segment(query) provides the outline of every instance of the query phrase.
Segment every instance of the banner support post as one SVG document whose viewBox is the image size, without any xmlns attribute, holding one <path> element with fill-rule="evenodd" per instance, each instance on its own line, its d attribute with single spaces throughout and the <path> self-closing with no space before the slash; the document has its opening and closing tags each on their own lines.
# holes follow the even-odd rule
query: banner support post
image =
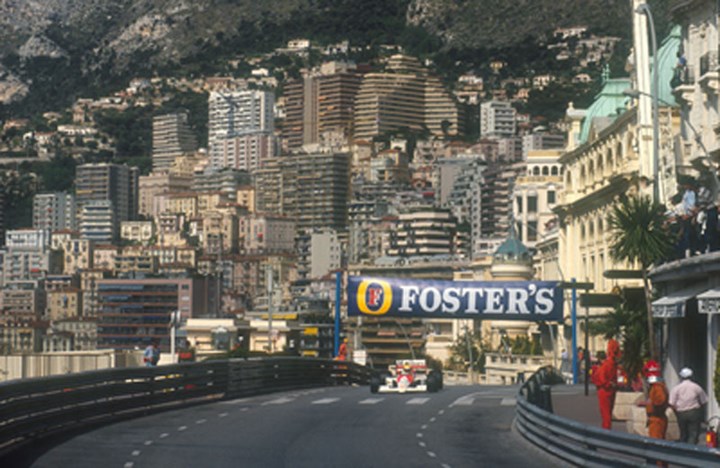
<svg viewBox="0 0 720 468">
<path fill-rule="evenodd" d="M 573 385 L 578 385 L 578 367 L 577 344 L 577 298 L 576 279 L 572 277 L 571 281 L 572 285 L 571 294 L 571 319 L 572 341 L 572 363 Z"/>
<path fill-rule="evenodd" d="M 336 274 L 336 283 L 335 306 L 334 338 L 334 348 L 333 357 L 336 357 L 338 355 L 340 343 L 340 323 L 341 301 L 342 291 L 341 293 L 342 283 L 342 272 L 338 271 Z"/>
</svg>

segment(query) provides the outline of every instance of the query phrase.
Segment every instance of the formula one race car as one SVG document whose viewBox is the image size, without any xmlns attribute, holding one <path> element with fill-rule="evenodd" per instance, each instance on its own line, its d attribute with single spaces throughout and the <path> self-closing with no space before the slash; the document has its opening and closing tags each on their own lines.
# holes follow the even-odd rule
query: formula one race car
<svg viewBox="0 0 720 468">
<path fill-rule="evenodd" d="M 426 361 L 421 359 L 414 359 L 410 360 L 397 360 L 395 364 L 391 364 L 388 368 L 388 372 L 371 377 L 370 386 L 371 393 L 384 392 L 396 392 L 400 393 L 409 392 L 437 392 L 442 388 L 443 384 L 441 372 L 433 370 L 428 371 Z"/>
</svg>

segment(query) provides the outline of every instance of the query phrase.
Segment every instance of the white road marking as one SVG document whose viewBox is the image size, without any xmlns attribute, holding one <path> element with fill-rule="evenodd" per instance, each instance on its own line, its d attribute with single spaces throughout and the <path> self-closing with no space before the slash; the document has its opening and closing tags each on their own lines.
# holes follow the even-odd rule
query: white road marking
<svg viewBox="0 0 720 468">
<path fill-rule="evenodd" d="M 429 452 L 428 450 L 427 455 L 432 458 L 436 458 L 436 454 L 434 452 L 430 451 Z"/>
<path fill-rule="evenodd" d="M 418 438 L 422 438 L 423 437 L 423 433 L 416 433 L 416 437 Z"/>
<path fill-rule="evenodd" d="M 185 431 L 187 428 L 187 426 L 181 426 L 176 430 L 181 431 Z"/>
<path fill-rule="evenodd" d="M 443 415 L 445 412 L 445 410 L 439 410 L 438 413 L 438 415 Z"/>
<path fill-rule="evenodd" d="M 286 397 L 282 397 L 273 400 L 267 401 L 262 403 L 261 406 L 273 405 L 277 405 L 284 404 L 295 401 L 295 399 L 294 398 Z"/>
<path fill-rule="evenodd" d="M 162 433 L 160 436 L 160 438 L 166 438 L 170 435 L 167 433 Z"/>
<path fill-rule="evenodd" d="M 503 398 L 500 403 L 501 406 L 516 406 L 516 399 L 514 398 Z"/>
<path fill-rule="evenodd" d="M 475 399 L 469 396 L 464 396 L 460 398 L 459 398 L 449 405 L 450 407 L 459 406 L 471 406 L 474 402 Z"/>
<path fill-rule="evenodd" d="M 419 446 L 424 448 L 426 447 L 426 443 L 422 441 L 421 440 L 418 444 Z"/>
<path fill-rule="evenodd" d="M 218 402 L 218 404 L 223 405 L 238 405 L 243 404 L 249 401 L 251 399 L 249 398 L 239 398 L 232 400 L 228 401 L 224 401 Z"/>
<path fill-rule="evenodd" d="M 429 425 L 425 424 L 421 426 L 421 429 L 425 430 L 425 428 L 426 430 L 428 426 Z"/>
<path fill-rule="evenodd" d="M 240 410 L 244 412 L 249 410 L 249 408 L 247 407 L 245 407 Z"/>
<path fill-rule="evenodd" d="M 451 466 L 447 464 L 444 463 L 440 466 L 443 468 L 451 468 Z"/>
<path fill-rule="evenodd" d="M 384 398 L 369 398 L 367 399 L 366 399 L 359 401 L 359 404 L 367 405 L 371 405 L 376 404 L 384 400 Z"/>
<path fill-rule="evenodd" d="M 144 443 L 145 446 L 148 446 L 153 444 L 153 441 L 151 440 L 146 440 Z"/>
<path fill-rule="evenodd" d="M 316 405 L 326 404 L 330 404 L 336 402 L 340 400 L 339 398 L 324 398 L 322 399 L 313 401 L 312 404 L 318 404 Z"/>
<path fill-rule="evenodd" d="M 134 450 L 131 454 L 132 456 L 136 457 L 140 455 L 141 453 L 142 452 L 138 450 Z"/>
<path fill-rule="evenodd" d="M 195 423 L 199 425 L 199 424 L 203 424 L 207 422 L 207 420 L 205 419 L 200 419 L 195 422 Z"/>
<path fill-rule="evenodd" d="M 409 405 L 422 405 L 426 403 L 431 398 L 413 398 L 409 400 L 408 400 L 406 404 Z"/>
<path fill-rule="evenodd" d="M 429 422 L 434 422 L 437 420 L 435 419 L 437 418 L 433 417 L 431 418 L 430 418 Z"/>
<path fill-rule="evenodd" d="M 133 462 L 127 462 L 124 464 L 124 468 L 133 468 L 134 464 Z"/>
<path fill-rule="evenodd" d="M 218 414 L 218 417 L 222 418 L 228 416 L 228 413 L 227 412 L 223 412 L 223 413 Z"/>
</svg>

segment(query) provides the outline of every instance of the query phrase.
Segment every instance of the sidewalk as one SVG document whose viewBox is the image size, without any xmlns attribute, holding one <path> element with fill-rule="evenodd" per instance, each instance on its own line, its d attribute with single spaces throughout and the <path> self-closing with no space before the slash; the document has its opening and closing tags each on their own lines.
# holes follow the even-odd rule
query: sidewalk
<svg viewBox="0 0 720 468">
<path fill-rule="evenodd" d="M 553 386 L 551 392 L 554 414 L 590 426 L 601 428 L 601 420 L 596 392 L 594 385 L 590 385 L 588 395 L 585 397 L 584 384 L 576 385 L 557 385 Z M 612 430 L 623 432 L 627 432 L 627 428 L 626 421 L 619 421 L 613 420 L 612 425 Z"/>
</svg>

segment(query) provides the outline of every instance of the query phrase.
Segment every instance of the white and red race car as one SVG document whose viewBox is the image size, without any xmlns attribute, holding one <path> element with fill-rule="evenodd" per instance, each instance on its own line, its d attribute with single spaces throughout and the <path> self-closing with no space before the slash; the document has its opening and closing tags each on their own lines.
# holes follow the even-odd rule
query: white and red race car
<svg viewBox="0 0 720 468">
<path fill-rule="evenodd" d="M 402 360 L 397 360 L 395 364 L 388 365 L 388 372 L 371 378 L 370 389 L 372 393 L 383 392 L 396 392 L 400 393 L 411 392 L 438 392 L 442 387 L 442 374 L 438 371 L 432 370 L 428 370 L 426 361 L 422 359 L 406 359 Z"/>
</svg>

